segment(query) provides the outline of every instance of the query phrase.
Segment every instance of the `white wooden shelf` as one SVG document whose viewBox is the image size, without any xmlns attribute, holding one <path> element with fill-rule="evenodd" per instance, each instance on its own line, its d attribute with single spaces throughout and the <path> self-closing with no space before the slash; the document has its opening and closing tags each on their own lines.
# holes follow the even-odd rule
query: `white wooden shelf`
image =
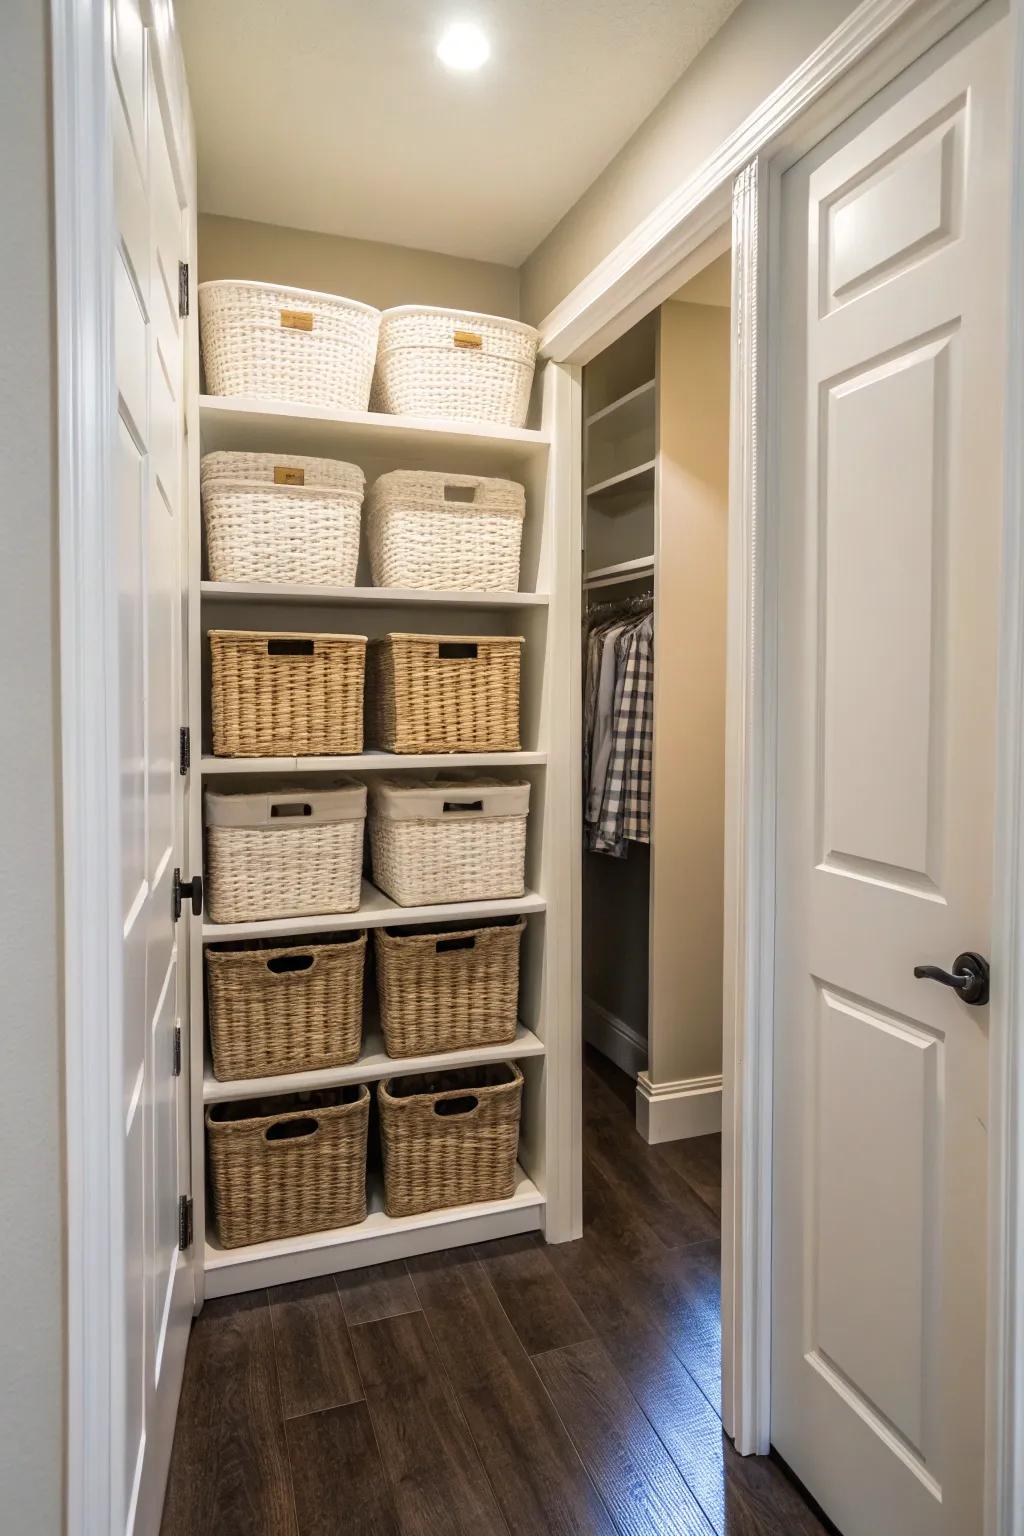
<svg viewBox="0 0 1024 1536">
<path fill-rule="evenodd" d="M 587 417 L 586 424 L 588 430 L 605 425 L 610 435 L 627 437 L 653 420 L 655 401 L 656 381 L 652 378 Z"/>
<path fill-rule="evenodd" d="M 499 458 L 503 462 L 524 462 L 547 452 L 551 440 L 545 432 L 503 426 L 495 423 L 401 416 L 372 412 L 334 411 L 318 407 L 244 397 L 199 396 L 199 417 L 203 452 L 221 449 L 294 453 L 394 461 L 427 458 L 422 467 L 440 467 L 443 460 L 453 469 L 469 461 Z"/>
<path fill-rule="evenodd" d="M 239 758 L 204 756 L 200 762 L 203 776 L 242 775 L 286 772 L 292 773 L 385 772 L 395 770 L 480 767 L 520 768 L 547 764 L 547 752 L 536 751 L 467 753 L 398 754 L 380 751 L 371 751 L 356 755 L 329 757 L 302 756 L 296 757 Z"/>
<path fill-rule="evenodd" d="M 588 589 L 639 580 L 653 575 L 655 566 L 654 556 L 650 555 L 614 564 L 586 573 L 583 586 Z"/>
<path fill-rule="evenodd" d="M 202 926 L 203 941 L 210 942 L 292 936 L 384 926 L 402 926 L 470 918 L 475 920 L 545 911 L 546 903 L 542 896 L 529 890 L 517 898 L 408 907 L 400 906 L 364 879 L 360 907 L 356 912 L 270 919 L 249 922 L 215 923 L 205 919 Z"/>
<path fill-rule="evenodd" d="M 505 609 L 548 605 L 549 597 L 547 593 L 499 591 L 431 591 L 415 589 L 366 586 L 338 587 L 257 582 L 219 582 L 203 580 L 200 588 L 203 599 L 221 602 L 263 602 L 334 606 L 415 606 L 450 608 Z"/>
<path fill-rule="evenodd" d="M 544 1041 L 520 1023 L 514 1041 L 413 1057 L 394 1058 L 387 1055 L 378 1026 L 367 1030 L 362 1053 L 357 1061 L 349 1065 L 291 1074 L 221 1082 L 213 1076 L 211 1064 L 207 1062 L 204 1078 L 203 1097 L 205 1103 L 225 1102 L 323 1089 L 349 1083 L 371 1082 L 394 1075 L 472 1066 L 544 1055 Z"/>
<path fill-rule="evenodd" d="M 655 461 L 651 459 L 592 485 L 587 488 L 586 495 L 591 502 L 598 500 L 611 500 L 626 494 L 635 495 L 653 492 L 655 468 Z"/>
<path fill-rule="evenodd" d="M 522 1169 L 518 1167 L 515 1193 L 507 1200 L 485 1201 L 407 1217 L 389 1218 L 383 1210 L 383 1190 L 378 1179 L 370 1174 L 367 1219 L 353 1226 L 231 1249 L 222 1248 L 216 1240 L 215 1223 L 208 1225 L 205 1249 L 205 1294 L 209 1298 L 413 1256 L 419 1253 L 478 1243 L 537 1229 L 543 1223 L 544 1196 Z"/>
</svg>

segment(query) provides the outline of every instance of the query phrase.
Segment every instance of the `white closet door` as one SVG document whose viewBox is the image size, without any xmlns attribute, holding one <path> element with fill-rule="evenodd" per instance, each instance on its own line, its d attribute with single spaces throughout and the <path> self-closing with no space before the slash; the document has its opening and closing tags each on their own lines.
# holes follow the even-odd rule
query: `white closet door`
<svg viewBox="0 0 1024 1536">
<path fill-rule="evenodd" d="M 178 1240 L 178 1195 L 186 1191 L 178 1140 L 185 1079 L 176 1073 L 175 1037 L 186 995 L 171 886 L 183 856 L 183 781 L 178 772 L 178 732 L 182 721 L 183 459 L 183 326 L 178 314 L 178 262 L 185 252 L 185 225 L 155 83 L 147 33 L 136 0 L 115 0 L 112 17 L 113 108 L 118 246 L 115 258 L 118 470 L 120 761 L 122 793 L 123 1020 L 121 1061 L 124 1088 L 123 1383 L 114 1357 L 115 1392 L 123 1389 L 125 1454 L 120 1485 L 124 1531 L 146 1533 L 157 1529 L 194 1294 L 192 1277 Z"/>
</svg>

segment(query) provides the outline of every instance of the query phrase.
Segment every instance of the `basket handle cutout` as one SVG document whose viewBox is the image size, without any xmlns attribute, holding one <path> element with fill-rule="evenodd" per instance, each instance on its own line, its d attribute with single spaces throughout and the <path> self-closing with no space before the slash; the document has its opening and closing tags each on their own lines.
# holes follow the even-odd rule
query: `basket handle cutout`
<svg viewBox="0 0 1024 1536">
<path fill-rule="evenodd" d="M 277 1123 L 268 1127 L 264 1134 L 266 1142 L 284 1141 L 296 1139 L 304 1139 L 316 1135 L 320 1127 L 319 1121 L 314 1116 L 305 1116 L 300 1118 Z"/>
<path fill-rule="evenodd" d="M 284 802 L 271 805 L 270 811 L 271 817 L 304 817 L 312 815 L 312 805 L 308 803 L 292 802 Z"/>
<path fill-rule="evenodd" d="M 454 813 L 479 813 L 483 811 L 483 800 L 462 803 L 456 802 L 443 802 L 443 814 Z"/>
<path fill-rule="evenodd" d="M 469 1094 L 457 1097 L 444 1099 L 435 1101 L 433 1107 L 435 1115 L 442 1117 L 449 1117 L 465 1115 L 474 1112 L 480 1103 L 476 1095 Z"/>
<path fill-rule="evenodd" d="M 300 955 L 285 955 L 273 957 L 266 962 L 268 970 L 276 974 L 299 972 L 311 970 L 316 962 L 316 957 L 312 955 Z"/>
<path fill-rule="evenodd" d="M 478 645 L 470 643 L 453 643 L 438 643 L 438 655 L 440 659 L 478 659 Z"/>
<path fill-rule="evenodd" d="M 444 488 L 444 501 L 451 502 L 469 503 L 475 501 L 479 486 L 463 486 L 446 484 Z"/>
<path fill-rule="evenodd" d="M 466 937 L 436 940 L 436 953 L 441 953 L 462 950 L 472 950 L 476 944 L 476 936 L 468 936 Z"/>
<path fill-rule="evenodd" d="M 267 654 L 273 656 L 312 656 L 314 652 L 314 641 L 310 639 L 268 639 L 267 644 Z"/>
</svg>

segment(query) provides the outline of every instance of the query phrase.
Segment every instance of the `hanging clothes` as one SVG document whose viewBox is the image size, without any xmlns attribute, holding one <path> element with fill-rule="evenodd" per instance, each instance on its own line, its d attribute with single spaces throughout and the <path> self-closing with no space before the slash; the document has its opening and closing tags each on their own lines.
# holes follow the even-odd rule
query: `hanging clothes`
<svg viewBox="0 0 1024 1536">
<path fill-rule="evenodd" d="M 586 636 L 584 686 L 584 803 L 586 847 L 618 857 L 626 857 L 628 841 L 651 842 L 651 777 L 652 773 L 654 620 L 651 611 L 636 612 L 637 599 L 619 605 L 619 611 L 606 618 L 595 617 Z"/>
</svg>

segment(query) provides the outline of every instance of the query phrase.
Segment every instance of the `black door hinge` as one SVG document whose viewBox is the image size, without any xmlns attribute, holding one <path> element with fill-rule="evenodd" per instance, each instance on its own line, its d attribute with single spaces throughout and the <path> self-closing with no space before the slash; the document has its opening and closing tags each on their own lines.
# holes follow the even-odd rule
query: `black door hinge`
<svg viewBox="0 0 1024 1536">
<path fill-rule="evenodd" d="M 182 726 L 179 730 L 179 773 L 182 777 L 188 774 L 191 760 L 190 749 L 190 727 Z"/>
<path fill-rule="evenodd" d="M 190 1196 L 180 1195 L 178 1205 L 178 1243 L 179 1251 L 186 1252 L 193 1244 L 193 1200 Z"/>
<path fill-rule="evenodd" d="M 181 1075 L 182 1065 L 182 1032 L 180 1024 L 176 1024 L 174 1029 L 172 1049 L 172 1075 L 176 1078 Z"/>
<path fill-rule="evenodd" d="M 201 916 L 203 908 L 203 881 L 201 876 L 196 875 L 189 881 L 182 881 L 180 869 L 176 867 L 173 872 L 172 881 L 172 904 L 173 918 L 176 923 L 180 919 L 184 898 L 191 900 L 192 915 Z"/>
<path fill-rule="evenodd" d="M 179 261 L 178 268 L 178 291 L 179 316 L 183 318 L 187 317 L 190 311 L 189 288 L 189 263 Z"/>
</svg>

